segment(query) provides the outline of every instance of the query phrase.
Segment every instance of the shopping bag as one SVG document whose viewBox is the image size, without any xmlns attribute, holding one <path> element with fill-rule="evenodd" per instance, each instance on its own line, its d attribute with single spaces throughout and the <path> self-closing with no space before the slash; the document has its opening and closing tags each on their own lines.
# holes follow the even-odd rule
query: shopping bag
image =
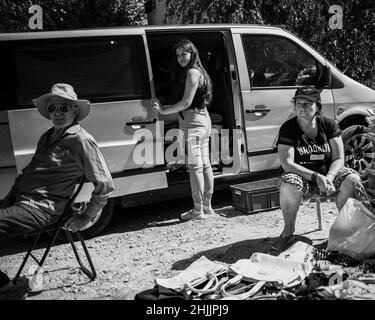
<svg viewBox="0 0 375 320">
<path fill-rule="evenodd" d="M 241 259 L 228 267 L 230 271 L 242 276 L 245 279 L 257 281 L 272 282 L 278 283 L 282 288 L 286 288 L 294 286 L 302 282 L 307 275 L 312 271 L 312 264 L 308 263 L 300 262 L 260 253 L 255 253 L 248 259 Z"/>
<path fill-rule="evenodd" d="M 375 254 L 375 217 L 373 213 L 365 207 L 363 203 L 353 198 L 349 198 L 339 213 L 336 219 L 330 229 L 327 250 L 336 251 L 347 255 L 357 260 L 362 260 Z"/>
<path fill-rule="evenodd" d="M 295 261 L 301 262 L 310 263 L 314 264 L 316 262 L 315 255 L 316 251 L 317 253 L 317 249 L 313 246 L 301 241 L 298 241 L 295 243 L 290 247 L 278 255 L 278 257 Z"/>
<path fill-rule="evenodd" d="M 201 256 L 198 260 L 194 261 L 189 267 L 181 272 L 177 275 L 173 277 L 169 278 L 156 278 L 155 281 L 156 285 L 178 291 L 195 288 L 197 286 L 207 281 L 211 282 L 210 289 L 205 291 L 205 293 L 212 292 L 216 290 L 218 282 L 217 276 L 227 272 L 228 268 L 227 265 L 209 260 L 205 256 Z M 198 290 L 194 290 L 200 293 Z"/>
</svg>

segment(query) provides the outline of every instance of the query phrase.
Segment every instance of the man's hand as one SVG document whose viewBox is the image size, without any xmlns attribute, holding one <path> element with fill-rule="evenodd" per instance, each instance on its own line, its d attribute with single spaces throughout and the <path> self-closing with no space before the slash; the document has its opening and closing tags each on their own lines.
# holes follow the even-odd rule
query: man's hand
<svg viewBox="0 0 375 320">
<path fill-rule="evenodd" d="M 66 221 L 64 227 L 70 231 L 73 232 L 79 231 L 90 223 L 92 219 L 93 218 L 84 214 L 79 214 L 74 212 L 70 218 Z"/>
</svg>

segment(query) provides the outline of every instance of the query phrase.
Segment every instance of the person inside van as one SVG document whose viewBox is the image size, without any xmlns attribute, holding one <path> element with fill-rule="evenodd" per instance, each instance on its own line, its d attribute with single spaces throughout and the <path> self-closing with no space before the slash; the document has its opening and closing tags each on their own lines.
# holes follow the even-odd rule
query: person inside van
<svg viewBox="0 0 375 320">
<path fill-rule="evenodd" d="M 297 90 L 293 99 L 295 117 L 286 121 L 279 130 L 278 144 L 278 154 L 282 168 L 284 172 L 281 177 L 280 192 L 280 204 L 284 220 L 284 230 L 274 245 L 275 249 L 282 250 L 286 249 L 292 240 L 295 229 L 296 216 L 302 200 L 306 200 L 314 194 L 335 194 L 337 207 L 339 211 L 344 205 L 347 199 L 355 195 L 355 187 L 362 186 L 359 174 L 354 170 L 344 166 L 344 149 L 340 129 L 335 121 L 321 115 L 322 107 L 319 89 L 305 87 Z"/>
<path fill-rule="evenodd" d="M 194 204 L 194 208 L 180 216 L 180 220 L 201 219 L 205 219 L 205 214 L 209 214 L 214 212 L 211 205 L 211 199 L 213 194 L 214 180 L 209 154 L 209 139 L 211 132 L 211 121 L 208 109 L 212 100 L 212 82 L 207 72 L 202 65 L 197 48 L 190 40 L 182 39 L 175 43 L 173 47 L 173 67 L 172 76 L 174 99 L 174 104 L 168 105 L 162 105 L 158 99 L 153 99 L 153 106 L 160 114 L 168 114 L 179 113 L 179 127 L 183 132 L 186 146 L 188 151 L 187 164 L 190 179 L 191 191 Z"/>
<path fill-rule="evenodd" d="M 65 222 L 65 227 L 74 232 L 87 226 L 107 203 L 107 199 L 114 189 L 114 183 L 103 156 L 94 138 L 80 126 L 79 121 L 88 116 L 91 106 L 89 100 L 79 100 L 71 84 L 58 83 L 52 86 L 51 92 L 32 100 L 42 116 L 52 121 L 52 126 L 40 138 L 34 155 L 31 161 L 17 178 L 13 186 L 1 204 L 0 211 L 0 238 L 8 237 L 29 232 L 56 222 L 63 212 L 78 180 L 84 175 L 94 186 L 91 198 L 83 214 L 75 214 Z M 11 285 L 8 276 L 0 270 L 0 292 L 6 291 Z"/>
</svg>

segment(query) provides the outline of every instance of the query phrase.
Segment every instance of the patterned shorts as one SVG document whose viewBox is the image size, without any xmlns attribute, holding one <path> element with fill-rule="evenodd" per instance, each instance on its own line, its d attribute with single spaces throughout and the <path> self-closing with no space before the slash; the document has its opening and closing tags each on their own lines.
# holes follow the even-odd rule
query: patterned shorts
<svg viewBox="0 0 375 320">
<path fill-rule="evenodd" d="M 280 183 L 288 183 L 296 187 L 298 190 L 303 192 L 303 197 L 302 195 L 303 200 L 307 200 L 313 196 L 311 195 L 320 194 L 320 191 L 317 184 L 305 179 L 297 174 L 291 173 L 284 173 L 280 178 Z M 333 181 L 334 186 L 338 191 L 340 187 L 345 178 L 350 174 L 355 174 L 359 177 L 359 173 L 350 168 L 344 167 L 340 169 Z"/>
</svg>

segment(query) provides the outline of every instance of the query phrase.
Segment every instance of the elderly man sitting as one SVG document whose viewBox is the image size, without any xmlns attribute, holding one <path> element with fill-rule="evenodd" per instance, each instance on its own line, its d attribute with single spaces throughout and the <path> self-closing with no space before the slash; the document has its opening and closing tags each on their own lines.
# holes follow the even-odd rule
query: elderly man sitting
<svg viewBox="0 0 375 320">
<path fill-rule="evenodd" d="M 21 233 L 25 233 L 56 222 L 63 211 L 74 191 L 75 186 L 80 177 L 84 175 L 86 179 L 94 184 L 94 189 L 89 203 L 83 213 L 74 215 L 65 223 L 65 227 L 74 232 L 83 228 L 89 224 L 106 204 L 109 196 L 114 189 L 114 184 L 104 158 L 94 138 L 79 125 L 79 121 L 88 116 L 91 108 L 90 102 L 86 100 L 79 100 L 72 86 L 68 84 L 59 83 L 53 86 L 50 93 L 41 96 L 33 101 L 42 116 L 52 121 L 52 127 L 43 134 L 38 142 L 36 151 L 31 161 L 17 178 L 13 186 L 1 204 L 0 213 L 0 237 L 7 237 Z M 0 293 L 6 291 L 12 285 L 7 275 L 0 271 Z"/>
</svg>

